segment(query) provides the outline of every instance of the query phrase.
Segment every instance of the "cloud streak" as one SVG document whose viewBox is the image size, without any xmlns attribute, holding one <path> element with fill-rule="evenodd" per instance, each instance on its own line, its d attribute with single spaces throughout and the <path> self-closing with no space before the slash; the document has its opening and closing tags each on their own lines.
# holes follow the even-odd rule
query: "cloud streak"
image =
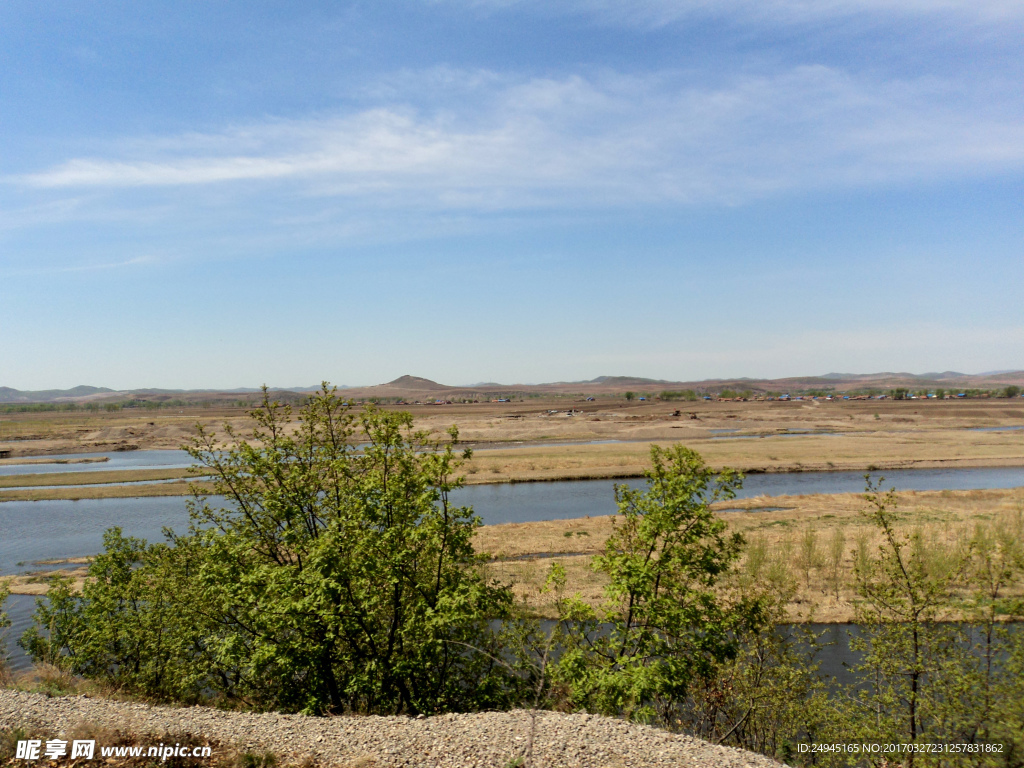
<svg viewBox="0 0 1024 768">
<path fill-rule="evenodd" d="M 384 205 L 423 205 L 446 208 L 578 207 L 632 204 L 738 203 L 783 192 L 1014 172 L 1024 167 L 1024 110 L 1015 86 L 992 82 L 983 87 L 927 78 L 912 80 L 874 80 L 824 66 L 804 66 L 769 75 L 737 77 L 714 87 L 694 85 L 677 73 L 524 79 L 466 76 L 453 105 L 428 111 L 414 109 L 412 92 L 394 94 L 392 103 L 332 118 L 268 122 L 207 134 L 128 142 L 132 155 L 75 158 L 35 173 L 6 179 L 8 183 L 43 190 L 159 188 L 292 184 L 300 195 L 315 197 L 357 197 Z M 415 77 L 405 78 L 402 86 L 415 91 Z M 437 73 L 420 75 L 437 88 Z"/>
<path fill-rule="evenodd" d="M 7 277 L 16 277 L 50 275 L 113 271 L 154 263 L 158 261 L 152 256 L 140 256 L 112 262 L 98 262 L 70 265 L 47 267 L 37 267 L 22 269 L 15 269 L 0 273 Z"/>
</svg>

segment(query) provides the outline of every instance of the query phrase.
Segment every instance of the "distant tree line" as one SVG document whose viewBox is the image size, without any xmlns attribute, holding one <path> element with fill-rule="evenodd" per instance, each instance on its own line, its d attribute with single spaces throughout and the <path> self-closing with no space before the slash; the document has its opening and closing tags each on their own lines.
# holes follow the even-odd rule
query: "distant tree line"
<svg viewBox="0 0 1024 768">
<path fill-rule="evenodd" d="M 115 412 L 127 409 L 157 410 L 165 408 L 193 408 L 198 407 L 251 408 L 258 404 L 259 397 L 244 399 L 177 398 L 157 399 L 137 397 L 106 402 L 14 403 L 0 404 L 0 413 L 87 412 Z M 906 399 L 913 395 L 921 399 L 933 395 L 940 399 L 947 397 L 979 398 L 986 397 L 1014 398 L 1020 396 L 1022 389 L 1015 384 L 1001 389 L 911 389 L 903 387 L 889 389 L 875 388 L 863 388 L 837 393 L 833 388 L 800 390 L 794 390 L 792 394 L 816 397 L 851 395 L 886 395 L 898 400 Z M 516 400 L 541 398 L 541 393 L 494 393 L 444 398 L 450 402 L 464 404 L 484 402 L 493 399 Z M 714 397 L 725 399 L 764 397 L 777 398 L 783 393 L 772 391 L 758 393 L 751 390 L 736 390 L 728 388 L 720 391 L 707 393 Z M 655 396 L 662 401 L 698 401 L 706 394 L 690 389 L 662 391 Z M 373 396 L 349 399 L 350 404 L 401 405 L 410 403 L 409 399 L 398 396 Z M 276 394 L 279 399 L 293 406 L 300 406 L 311 397 L 305 393 L 281 392 Z M 653 401 L 655 394 L 626 391 L 623 396 L 630 401 L 642 397 Z M 426 398 L 426 402 L 433 402 L 435 398 Z"/>
<path fill-rule="evenodd" d="M 691 389 L 685 389 L 687 390 L 669 391 L 662 391 L 658 396 L 660 400 L 669 401 L 674 401 L 679 400 L 693 402 L 699 399 L 697 392 Z"/>
<path fill-rule="evenodd" d="M 221 401 L 199 400 L 194 401 L 177 399 L 162 400 L 133 399 L 109 402 L 65 403 L 32 403 L 0 405 L 0 412 L 6 413 L 79 412 L 83 413 L 116 412 L 128 409 L 158 410 L 164 408 L 203 407 L 229 407 L 252 408 L 256 401 L 252 400 Z"/>
</svg>

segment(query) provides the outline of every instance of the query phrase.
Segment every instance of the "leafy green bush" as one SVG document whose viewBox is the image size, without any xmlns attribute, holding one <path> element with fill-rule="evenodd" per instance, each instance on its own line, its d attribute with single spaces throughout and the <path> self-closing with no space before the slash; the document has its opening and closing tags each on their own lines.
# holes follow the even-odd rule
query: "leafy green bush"
<svg viewBox="0 0 1024 768">
<path fill-rule="evenodd" d="M 230 506 L 215 509 L 204 497 L 192 502 L 190 532 L 155 546 L 108 531 L 104 552 L 89 566 L 90 579 L 81 596 L 72 595 L 68 583 L 57 580 L 47 601 L 39 601 L 35 628 L 21 642 L 37 659 L 54 661 L 79 674 L 159 699 L 191 700 L 211 694 L 249 706 L 307 712 L 418 713 L 504 706 L 513 689 L 503 668 L 492 660 L 498 648 L 489 622 L 506 616 L 513 600 L 507 588 L 484 581 L 470 540 L 479 521 L 468 508 L 452 506 L 448 494 L 462 482 L 452 475 L 463 460 L 453 452 L 457 431 L 443 447 L 411 429 L 411 415 L 366 410 L 357 423 L 327 386 L 300 411 L 297 430 L 292 428 L 291 409 L 270 401 L 266 391 L 247 441 L 228 428 L 229 449 L 222 451 L 216 435 L 201 430 L 189 450 L 198 463 L 197 474 L 214 475 L 214 492 L 227 498 Z M 352 444 L 356 433 L 368 443 L 358 452 Z M 467 644 L 495 653 L 468 654 Z"/>
</svg>

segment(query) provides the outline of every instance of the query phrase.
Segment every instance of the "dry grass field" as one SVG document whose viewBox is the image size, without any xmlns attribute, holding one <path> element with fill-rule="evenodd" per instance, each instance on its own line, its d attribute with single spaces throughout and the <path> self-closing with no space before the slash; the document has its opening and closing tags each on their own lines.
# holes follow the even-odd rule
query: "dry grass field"
<svg viewBox="0 0 1024 768">
<path fill-rule="evenodd" d="M 49 588 L 49 581 L 54 575 L 54 570 L 38 570 L 0 579 L 0 581 L 7 581 L 11 594 L 40 596 L 46 594 Z M 75 589 L 80 591 L 85 582 L 87 571 L 86 564 L 73 568 L 63 568 L 59 570 L 60 575 L 69 577 L 73 580 Z"/>
<path fill-rule="evenodd" d="M 56 454 L 104 452 L 144 449 L 177 449 L 186 441 L 197 423 L 212 426 L 229 422 L 243 429 L 246 423 L 245 409 L 236 407 L 190 407 L 192 408 L 150 410 L 126 409 L 119 411 L 59 411 L 0 414 L 0 448 L 11 449 L 14 462 L 20 458 Z"/>
<path fill-rule="evenodd" d="M 0 490 L 0 501 L 30 501 L 63 500 L 72 501 L 86 499 L 162 497 L 191 495 L 191 487 L 198 486 L 204 494 L 210 492 L 211 488 L 202 483 L 191 483 L 187 480 L 124 485 L 97 484 L 48 488 L 32 488 Z"/>
<path fill-rule="evenodd" d="M 794 592 L 786 611 L 792 621 L 848 622 L 854 619 L 854 558 L 862 551 L 875 552 L 882 538 L 861 514 L 867 505 L 860 494 L 756 498 L 724 503 L 718 507 L 743 508 L 753 511 L 720 513 L 733 530 L 741 531 L 749 543 L 732 588 L 743 588 L 744 583 L 771 583 Z M 537 616 L 554 616 L 554 596 L 541 590 L 552 562 L 559 562 L 566 569 L 568 594 L 577 593 L 593 606 L 601 603 L 604 580 L 591 566 L 592 556 L 599 553 L 613 529 L 614 516 L 490 526 L 480 529 L 476 541 L 478 550 L 492 556 L 486 570 L 497 580 L 515 584 L 517 594 Z M 913 492 L 899 493 L 903 530 L 951 552 L 966 544 L 977 528 L 1003 525 L 1024 537 L 1024 488 L 1010 490 Z M 757 511 L 766 506 L 785 508 L 777 511 Z"/>
<path fill-rule="evenodd" d="M 621 398 L 607 397 L 588 402 L 565 397 L 532 398 L 524 402 L 399 406 L 413 412 L 417 426 L 441 438 L 452 423 L 458 425 L 462 441 L 478 450 L 466 470 L 469 483 L 637 476 L 643 471 L 650 443 L 682 442 L 702 453 L 711 465 L 736 467 L 745 471 L 773 471 L 958 466 L 1024 466 L 1024 431 L 976 431 L 982 428 L 1024 426 L 1024 403 L 1019 399 L 921 401 L 663 402 L 628 403 Z M 0 461 L 1 465 L 50 454 L 177 448 L 188 440 L 197 422 L 215 430 L 227 422 L 244 434 L 247 422 L 244 408 L 196 407 L 179 410 L 11 414 L 0 416 L 0 447 L 11 448 L 12 458 Z M 153 494 L 166 495 L 167 489 L 153 490 Z"/>
<path fill-rule="evenodd" d="M 72 486 L 154 481 L 160 481 L 187 477 L 190 473 L 189 469 L 173 468 L 163 469 L 144 469 L 80 472 L 69 472 L 8 475 L 0 475 L 0 489 L 5 489 L 38 486 Z"/>
<path fill-rule="evenodd" d="M 829 470 L 874 470 L 960 466 L 1024 466 L 1024 431 L 973 431 L 969 428 L 923 423 L 917 429 L 853 431 L 843 434 L 814 434 L 771 432 L 745 427 L 741 433 L 718 437 L 707 429 L 688 428 L 670 438 L 626 439 L 621 442 L 584 442 L 524 441 L 514 448 L 505 443 L 479 445 L 464 469 L 467 484 L 560 480 L 640 477 L 648 461 L 650 444 L 666 445 L 678 441 L 700 452 L 712 467 L 733 467 L 748 473 Z M 0 501 L 182 495 L 188 494 L 188 482 L 124 486 L 117 483 L 185 477 L 184 470 L 134 470 L 33 475 L 31 465 L 25 465 L 25 473 L 0 477 Z M 35 485 L 68 486 L 63 488 L 4 490 Z M 746 438 L 746 434 L 764 435 Z"/>
</svg>

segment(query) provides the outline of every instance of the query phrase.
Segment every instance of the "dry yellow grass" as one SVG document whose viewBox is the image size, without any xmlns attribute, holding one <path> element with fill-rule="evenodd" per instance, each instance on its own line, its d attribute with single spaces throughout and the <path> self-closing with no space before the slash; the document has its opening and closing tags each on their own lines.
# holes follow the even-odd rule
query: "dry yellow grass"
<svg viewBox="0 0 1024 768">
<path fill-rule="evenodd" d="M 182 496 L 189 495 L 191 486 L 199 487 L 204 493 L 212 492 L 212 487 L 202 482 L 183 481 L 176 482 L 130 485 L 96 485 L 50 488 L 30 488 L 14 490 L 0 490 L 0 502 L 8 501 L 74 500 L 87 499 L 118 498 L 133 498 L 167 496 Z"/>
<path fill-rule="evenodd" d="M 29 572 L 0 579 L 0 585 L 6 582 L 11 594 L 24 595 L 45 595 L 49 588 L 49 581 L 57 574 L 69 577 L 73 580 L 75 589 L 80 591 L 85 581 L 87 570 L 86 566 L 78 568 Z"/>
<path fill-rule="evenodd" d="M 190 473 L 188 469 L 146 469 L 103 471 L 38 473 L 32 474 L 0 476 L 0 489 L 39 486 L 60 486 L 106 484 L 174 479 L 188 477 Z"/>
<path fill-rule="evenodd" d="M 876 529 L 860 514 L 866 503 L 860 494 L 756 498 L 719 505 L 749 508 L 764 506 L 787 507 L 780 511 L 722 512 L 731 529 L 743 532 L 748 541 L 747 558 L 752 547 L 762 547 L 769 563 L 785 566 L 784 577 L 793 581 L 796 592 L 786 611 L 794 621 L 846 622 L 854 619 L 853 556 L 860 545 L 874 552 L 881 540 Z M 540 591 L 552 563 L 559 562 L 566 569 L 568 593 L 578 593 L 594 606 L 602 602 L 603 577 L 591 568 L 591 557 L 601 551 L 612 529 L 613 516 L 583 519 L 490 526 L 480 529 L 475 540 L 478 550 L 495 558 L 486 567 L 488 573 L 500 581 L 514 584 L 516 593 L 539 615 L 553 617 L 553 596 Z M 920 531 L 925 538 L 952 546 L 971 532 L 975 525 L 1024 515 L 1024 489 L 922 492 L 900 493 L 900 508 L 905 528 Z M 808 530 L 815 532 L 821 563 L 810 568 L 807 577 L 799 566 L 801 541 Z M 838 599 L 831 579 L 827 559 L 830 542 L 836 530 L 842 530 L 845 540 L 837 575 Z M 531 554 L 562 553 L 562 557 L 527 557 Z M 747 566 L 746 560 L 740 564 L 741 573 Z"/>
<path fill-rule="evenodd" d="M 1017 432 L 978 432 L 939 430 L 920 434 L 865 433 L 846 436 L 822 435 L 799 437 L 772 436 L 755 439 L 714 439 L 699 436 L 678 440 L 699 452 L 710 465 L 759 472 L 925 468 L 956 466 L 1019 466 L 1024 463 L 1024 434 Z M 527 446 L 520 448 L 477 451 L 467 470 L 467 483 L 592 478 L 638 477 L 649 463 L 650 442 L 604 444 Z M 656 444 L 667 445 L 670 441 L 654 440 Z"/>
<path fill-rule="evenodd" d="M 1024 424 L 1024 404 L 1014 400 L 932 401 L 753 402 L 631 403 L 609 397 L 583 403 L 568 397 L 544 397 L 521 402 L 399 407 L 413 413 L 417 427 L 442 438 L 450 424 L 458 425 L 462 440 L 476 446 L 500 446 L 512 443 L 528 443 L 532 455 L 512 456 L 519 451 L 480 452 L 480 474 L 505 475 L 504 463 L 525 480 L 524 473 L 600 471 L 607 472 L 635 471 L 648 442 L 681 441 L 704 452 L 711 462 L 741 467 L 844 466 L 864 468 L 872 462 L 880 467 L 925 462 L 1008 462 L 1024 466 L 1024 432 L 970 432 L 969 428 Z M 191 437 L 196 422 L 216 431 L 227 421 L 244 434 L 249 422 L 243 408 L 217 407 L 146 411 L 4 414 L 0 441 L 15 451 L 15 462 L 32 455 L 141 448 L 178 448 Z M 762 439 L 712 439 L 713 430 L 734 429 L 738 435 L 769 435 Z M 797 437 L 776 437 L 795 430 L 829 433 Z M 635 441 L 609 445 L 584 444 L 604 440 Z M 577 440 L 581 445 L 551 445 Z"/>
</svg>

